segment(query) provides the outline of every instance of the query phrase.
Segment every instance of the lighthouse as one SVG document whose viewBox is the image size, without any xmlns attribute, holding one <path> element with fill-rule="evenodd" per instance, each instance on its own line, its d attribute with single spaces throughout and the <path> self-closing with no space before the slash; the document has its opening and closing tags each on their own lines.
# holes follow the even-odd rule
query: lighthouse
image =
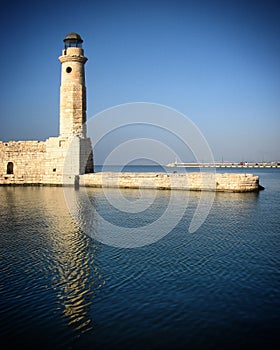
<svg viewBox="0 0 280 350">
<path fill-rule="evenodd" d="M 93 154 L 91 140 L 87 137 L 86 120 L 86 95 L 85 72 L 85 64 L 88 60 L 84 55 L 84 51 L 82 47 L 83 40 L 79 34 L 71 32 L 64 39 L 64 46 L 62 54 L 59 58 L 61 65 L 60 105 L 60 128 L 59 132 L 60 146 L 64 143 L 67 150 L 64 161 L 63 174 L 67 176 L 63 178 L 66 181 L 68 175 L 76 175 L 93 172 Z"/>
<path fill-rule="evenodd" d="M 83 41 L 79 34 L 72 32 L 65 37 L 64 42 L 64 47 L 62 51 L 62 55 L 58 58 L 61 63 L 61 75 L 60 98 L 60 136 L 65 137 L 78 136 L 84 138 L 86 137 L 86 96 L 85 75 L 85 71 L 84 67 L 87 59 L 84 55 L 84 51 L 82 47 Z"/>
</svg>

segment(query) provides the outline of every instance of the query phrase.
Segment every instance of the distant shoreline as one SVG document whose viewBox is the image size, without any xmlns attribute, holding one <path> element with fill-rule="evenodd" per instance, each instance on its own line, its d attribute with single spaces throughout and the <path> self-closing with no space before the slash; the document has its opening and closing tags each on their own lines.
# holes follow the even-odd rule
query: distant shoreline
<svg viewBox="0 0 280 350">
<path fill-rule="evenodd" d="M 173 162 L 175 163 L 170 163 L 165 166 L 168 167 L 174 167 L 195 168 L 246 168 L 280 168 L 280 163 L 278 162 L 260 162 L 256 163 L 248 162 L 242 162 L 238 163 L 230 162 L 226 162 L 218 163 L 220 162 L 210 163 L 181 163 Z"/>
</svg>

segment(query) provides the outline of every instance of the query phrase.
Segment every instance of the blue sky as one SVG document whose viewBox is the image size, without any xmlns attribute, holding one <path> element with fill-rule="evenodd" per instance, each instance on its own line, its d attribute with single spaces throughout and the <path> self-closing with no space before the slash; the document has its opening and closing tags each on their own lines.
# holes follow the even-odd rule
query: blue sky
<svg viewBox="0 0 280 350">
<path fill-rule="evenodd" d="M 280 160 L 280 5 L 275 1 L 176 1 L 132 1 L 27 1 L 16 4 L 12 1 L 1 4 L 1 58 L 0 141 L 37 139 L 41 140 L 58 135 L 59 106 L 60 64 L 58 58 L 61 52 L 65 35 L 73 31 L 79 33 L 84 40 L 85 55 L 90 59 L 86 64 L 86 81 L 89 118 L 104 109 L 128 102 L 151 102 L 166 105 L 183 113 L 195 123 L 207 140 L 217 160 L 241 161 Z"/>
</svg>

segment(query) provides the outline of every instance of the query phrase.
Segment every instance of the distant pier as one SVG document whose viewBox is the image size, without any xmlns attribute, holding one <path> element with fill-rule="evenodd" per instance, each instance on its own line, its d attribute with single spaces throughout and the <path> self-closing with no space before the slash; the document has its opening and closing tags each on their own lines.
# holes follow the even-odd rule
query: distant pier
<svg viewBox="0 0 280 350">
<path fill-rule="evenodd" d="M 201 163 L 185 163 L 173 162 L 175 163 L 170 163 L 165 166 L 168 167 L 174 167 L 195 168 L 280 168 L 280 162 L 241 162 L 237 163 L 233 162 L 219 162 L 209 163 L 205 162 Z"/>
</svg>

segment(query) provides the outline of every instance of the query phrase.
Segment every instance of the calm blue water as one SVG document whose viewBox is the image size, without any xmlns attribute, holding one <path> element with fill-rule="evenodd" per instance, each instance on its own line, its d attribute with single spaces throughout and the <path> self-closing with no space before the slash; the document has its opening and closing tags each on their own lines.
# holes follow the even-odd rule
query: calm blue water
<svg viewBox="0 0 280 350">
<path fill-rule="evenodd" d="M 186 210 L 173 230 L 155 243 L 134 249 L 127 249 L 105 245 L 83 233 L 77 221 L 70 215 L 65 203 L 63 189 L 54 187 L 0 187 L 0 272 L 0 329 L 2 342 L 8 341 L 8 348 L 55 349 L 99 349 L 104 348 L 141 349 L 183 348 L 194 349 L 264 348 L 269 349 L 278 348 L 280 319 L 280 272 L 279 268 L 280 236 L 280 169 L 222 169 L 223 172 L 252 172 L 260 177 L 260 182 L 266 189 L 258 194 L 217 193 L 207 221 L 194 233 L 189 233 L 188 228 L 200 196 L 199 192 L 189 192 Z M 118 210 L 109 203 L 101 189 L 88 189 L 87 193 L 91 203 L 99 214 L 114 225 L 132 228 L 147 225 L 164 216 L 170 197 L 170 191 L 141 191 L 143 200 L 154 198 L 153 204 L 141 213 L 129 213 Z M 138 190 L 125 190 L 121 192 L 133 209 L 140 195 Z M 185 200 L 185 193 L 177 191 L 177 204 L 172 208 L 174 216 L 178 215 Z M 102 224 L 96 219 L 92 225 L 96 234 L 102 231 Z M 81 205 L 77 210 L 77 216 L 82 216 L 86 208 Z M 133 171 L 151 171 L 147 167 L 137 168 Z M 113 189 L 109 192 L 115 197 L 120 194 Z"/>
</svg>

